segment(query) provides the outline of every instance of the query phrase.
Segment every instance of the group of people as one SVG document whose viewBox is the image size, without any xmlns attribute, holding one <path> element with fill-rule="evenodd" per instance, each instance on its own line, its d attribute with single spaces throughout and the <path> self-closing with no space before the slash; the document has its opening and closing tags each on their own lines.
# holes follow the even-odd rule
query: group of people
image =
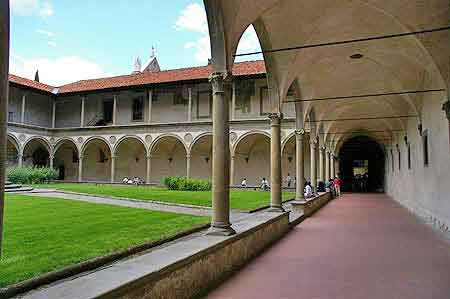
<svg viewBox="0 0 450 299">
<path fill-rule="evenodd" d="M 368 192 L 368 181 L 369 177 L 367 172 L 363 174 L 358 174 L 354 176 L 352 184 L 352 191 L 355 192 Z"/>
<path fill-rule="evenodd" d="M 332 178 L 327 181 L 326 182 L 325 184 L 326 190 L 332 192 L 334 196 L 340 198 L 341 196 L 341 181 L 339 177 L 337 176 L 334 178 Z"/>
<path fill-rule="evenodd" d="M 145 183 L 144 182 L 144 181 L 140 179 L 141 178 L 135 176 L 133 179 L 126 177 L 124 177 L 122 181 L 124 185 L 125 184 L 132 185 L 136 185 L 137 187 L 137 185 Z"/>
<path fill-rule="evenodd" d="M 260 184 L 260 189 L 264 191 L 268 191 L 270 189 L 268 180 L 264 177 L 263 177 Z M 241 187 L 247 188 L 248 187 L 247 183 L 247 179 L 244 177 L 241 182 Z M 256 188 L 255 189 L 256 191 Z"/>
</svg>

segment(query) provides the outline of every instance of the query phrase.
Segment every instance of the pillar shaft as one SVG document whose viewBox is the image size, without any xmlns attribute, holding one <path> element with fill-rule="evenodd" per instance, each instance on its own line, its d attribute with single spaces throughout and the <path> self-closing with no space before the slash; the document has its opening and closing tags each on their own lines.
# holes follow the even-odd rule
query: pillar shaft
<svg viewBox="0 0 450 299">
<path fill-rule="evenodd" d="M 115 182 L 115 168 L 116 160 L 116 156 L 112 155 L 114 156 L 111 156 L 111 176 L 110 180 L 112 184 L 113 183 Z"/>
<path fill-rule="evenodd" d="M 24 123 L 25 123 L 25 118 L 26 102 L 26 97 L 25 93 L 22 97 L 21 112 L 21 121 L 19 122 Z"/>
<path fill-rule="evenodd" d="M 148 155 L 146 159 L 147 159 L 146 177 L 146 183 L 149 184 L 150 184 L 151 180 L 151 157 L 152 159 L 151 155 Z"/>
<path fill-rule="evenodd" d="M 190 178 L 191 174 L 191 155 L 186 155 L 186 174 L 187 178 Z"/>
<path fill-rule="evenodd" d="M 316 161 L 316 145 L 315 140 L 310 140 L 310 150 L 311 156 L 310 154 L 311 162 L 311 184 L 313 188 L 313 191 L 316 192 L 317 183 L 317 179 L 316 166 L 317 168 Z"/>
<path fill-rule="evenodd" d="M 23 154 L 18 154 L 18 167 L 22 167 L 23 165 Z"/>
<path fill-rule="evenodd" d="M 283 211 L 282 204 L 282 182 L 281 159 L 281 126 L 282 114 L 272 113 L 269 117 L 271 121 L 271 184 L 270 188 L 271 192 L 271 211 Z"/>
<path fill-rule="evenodd" d="M 83 158 L 85 158 L 81 155 L 79 156 L 78 167 L 78 181 L 81 182 L 82 182 L 83 178 Z"/>
<path fill-rule="evenodd" d="M 325 153 L 325 180 L 329 180 L 331 178 L 330 175 L 330 154 L 327 150 Z"/>
<path fill-rule="evenodd" d="M 117 105 L 118 95 L 114 95 L 113 102 L 113 125 L 116 125 L 117 123 Z"/>
<path fill-rule="evenodd" d="M 192 120 L 192 88 L 189 88 L 188 91 L 188 121 L 191 122 Z"/>
<path fill-rule="evenodd" d="M 324 148 L 320 147 L 319 150 L 319 180 L 320 182 L 324 182 Z"/>
<path fill-rule="evenodd" d="M 235 113 L 236 107 L 236 83 L 237 82 L 233 81 L 232 88 L 232 99 L 231 116 L 231 120 L 235 120 L 236 118 L 236 111 Z"/>
<path fill-rule="evenodd" d="M 226 89 L 230 84 L 224 84 L 225 75 L 221 73 L 213 73 L 210 78 L 212 84 L 213 100 L 213 130 L 212 167 L 212 205 L 213 211 L 211 227 L 209 233 L 213 235 L 230 235 L 235 233 L 231 226 L 229 218 L 229 183 L 230 167 L 229 158 L 230 154 L 229 147 L 229 102 Z"/>
<path fill-rule="evenodd" d="M 151 124 L 152 122 L 152 104 L 153 100 L 152 102 L 153 96 L 153 90 L 148 90 L 148 123 Z"/>
<path fill-rule="evenodd" d="M 333 153 L 330 153 L 330 167 L 331 177 L 334 178 L 335 176 L 335 170 L 334 155 Z"/>
<path fill-rule="evenodd" d="M 303 200 L 304 198 L 304 157 L 303 148 L 304 132 L 297 131 L 296 134 L 296 200 Z"/>
<path fill-rule="evenodd" d="M 236 185 L 235 184 L 234 178 L 235 168 L 235 156 L 233 155 L 232 157 L 231 155 L 230 172 L 230 186 Z"/>
<path fill-rule="evenodd" d="M 85 109 L 85 98 L 84 95 L 81 99 L 81 110 L 80 123 L 80 127 L 84 127 L 84 123 Z"/>
<path fill-rule="evenodd" d="M 56 101 L 57 100 L 53 99 L 52 108 L 52 128 L 55 128 L 56 124 Z"/>
<path fill-rule="evenodd" d="M 55 156 L 51 155 L 49 157 L 49 166 L 52 170 L 54 167 L 54 157 Z"/>
</svg>

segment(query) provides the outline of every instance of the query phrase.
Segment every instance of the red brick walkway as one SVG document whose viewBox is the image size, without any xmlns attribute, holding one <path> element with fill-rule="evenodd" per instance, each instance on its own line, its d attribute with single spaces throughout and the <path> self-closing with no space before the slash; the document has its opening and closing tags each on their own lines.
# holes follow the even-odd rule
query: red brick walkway
<svg viewBox="0 0 450 299">
<path fill-rule="evenodd" d="M 285 237 L 210 294 L 207 298 L 261 298 L 350 299 L 354 298 L 363 299 L 375 298 L 380 299 L 450 299 L 450 244 L 410 214 L 396 203 L 383 195 L 373 195 L 347 194 L 340 200 L 335 200 L 318 213 L 295 228 Z"/>
</svg>

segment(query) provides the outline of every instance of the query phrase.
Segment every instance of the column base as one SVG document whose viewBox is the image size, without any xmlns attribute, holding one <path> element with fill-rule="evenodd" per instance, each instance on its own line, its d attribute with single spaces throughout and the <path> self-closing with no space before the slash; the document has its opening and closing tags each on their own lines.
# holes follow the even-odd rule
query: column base
<svg viewBox="0 0 450 299">
<path fill-rule="evenodd" d="M 278 206 L 272 206 L 266 211 L 271 212 L 282 213 L 287 212 L 282 208 L 284 207 Z"/>
<path fill-rule="evenodd" d="M 225 227 L 221 227 L 214 226 L 212 225 L 205 234 L 205 235 L 212 236 L 230 236 L 236 234 L 236 232 L 231 226 Z"/>
</svg>

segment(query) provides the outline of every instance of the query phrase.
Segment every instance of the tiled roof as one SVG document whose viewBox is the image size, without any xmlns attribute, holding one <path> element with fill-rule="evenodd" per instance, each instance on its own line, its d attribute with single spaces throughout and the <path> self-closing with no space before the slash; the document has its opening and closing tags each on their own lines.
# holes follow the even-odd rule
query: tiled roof
<svg viewBox="0 0 450 299">
<path fill-rule="evenodd" d="M 15 83 L 19 85 L 25 86 L 31 88 L 51 93 L 54 89 L 52 86 L 45 84 L 32 80 L 24 78 L 14 75 L 10 74 L 9 77 L 9 82 Z"/>
<path fill-rule="evenodd" d="M 195 67 L 171 70 L 149 73 L 136 74 L 88 80 L 84 80 L 72 83 L 59 87 L 58 94 L 82 92 L 106 89 L 153 84 L 186 81 L 204 79 L 208 78 L 212 71 L 211 66 L 204 66 L 200 67 Z M 233 75 L 240 76 L 264 74 L 266 73 L 264 61 L 253 61 L 251 62 L 244 62 L 235 64 L 233 68 Z M 21 78 L 10 74 L 10 81 L 26 86 L 40 89 L 51 92 L 54 88 L 50 86 L 30 80 Z"/>
</svg>

